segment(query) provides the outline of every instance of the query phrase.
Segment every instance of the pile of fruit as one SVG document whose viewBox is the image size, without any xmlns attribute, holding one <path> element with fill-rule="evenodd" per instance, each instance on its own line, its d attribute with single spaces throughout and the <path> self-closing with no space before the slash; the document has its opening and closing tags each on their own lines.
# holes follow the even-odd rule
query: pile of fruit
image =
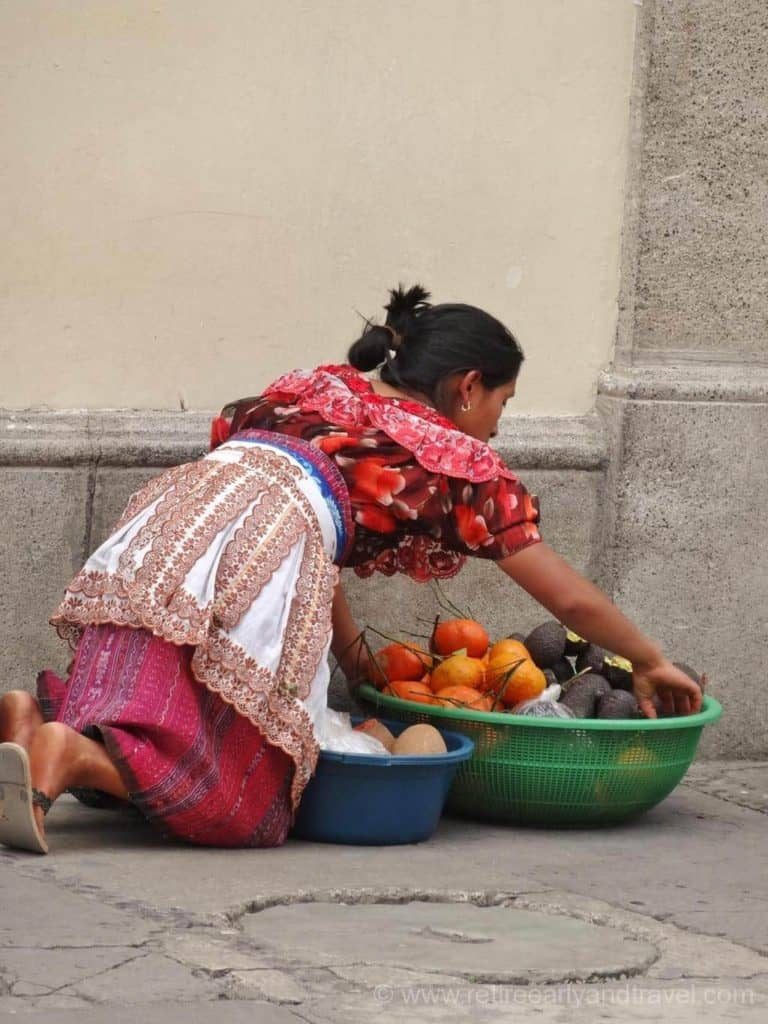
<svg viewBox="0 0 768 1024">
<path fill-rule="evenodd" d="M 427 650 L 409 642 L 393 642 L 371 654 L 372 682 L 385 694 L 424 704 L 481 711 L 496 711 L 560 717 L 614 719 L 642 717 L 632 690 L 632 665 L 625 659 L 612 655 L 571 632 L 554 619 L 543 623 L 525 637 L 516 633 L 492 644 L 485 628 L 474 619 L 458 618 L 445 621 L 436 620 Z M 678 662 L 678 667 L 700 684 L 698 674 Z M 655 703 L 658 715 L 665 714 L 660 702 Z"/>
</svg>

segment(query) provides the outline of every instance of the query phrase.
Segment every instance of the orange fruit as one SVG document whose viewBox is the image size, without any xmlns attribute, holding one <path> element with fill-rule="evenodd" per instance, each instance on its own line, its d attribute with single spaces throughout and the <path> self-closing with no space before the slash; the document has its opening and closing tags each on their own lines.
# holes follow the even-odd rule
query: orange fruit
<svg viewBox="0 0 768 1024">
<path fill-rule="evenodd" d="M 378 651 L 371 659 L 370 675 L 376 686 L 380 688 L 387 682 L 393 680 L 419 680 L 431 666 L 433 660 L 431 656 L 414 645 L 410 645 L 399 643 L 391 643 Z"/>
<path fill-rule="evenodd" d="M 504 681 L 520 661 L 529 661 L 530 657 L 524 646 L 516 641 L 502 641 L 491 648 L 485 671 L 485 679 L 479 688 L 485 692 L 493 690 L 499 690 Z"/>
<path fill-rule="evenodd" d="M 431 675 L 431 688 L 436 692 L 447 686 L 454 685 L 466 686 L 479 689 L 485 678 L 485 667 L 480 659 L 470 657 L 463 655 L 453 655 L 446 658 L 436 666 Z"/>
<path fill-rule="evenodd" d="M 530 658 L 530 653 L 521 641 L 509 638 L 505 638 L 493 644 L 488 651 L 489 660 L 499 657 L 506 656 L 513 660 L 517 660 L 520 658 Z"/>
<path fill-rule="evenodd" d="M 434 702 L 438 704 L 449 708 L 466 707 L 476 710 L 491 711 L 493 700 L 472 687 L 461 685 L 452 685 L 443 688 L 438 692 Z"/>
<path fill-rule="evenodd" d="M 438 623 L 433 633 L 432 640 L 432 646 L 435 652 L 444 656 L 450 655 L 457 651 L 465 649 L 468 656 L 476 658 L 482 657 L 488 648 L 489 640 L 488 634 L 482 625 L 473 619 L 455 619 Z"/>
<path fill-rule="evenodd" d="M 526 659 L 511 673 L 506 681 L 500 680 L 499 687 L 503 687 L 500 693 L 501 702 L 509 708 L 521 701 L 533 699 L 543 692 L 546 687 L 546 679 L 543 673 L 530 659 Z"/>
<path fill-rule="evenodd" d="M 436 704 L 437 700 L 430 686 L 420 680 L 393 680 L 384 686 L 382 692 L 386 695 L 391 695 L 406 700 L 428 704 Z"/>
</svg>

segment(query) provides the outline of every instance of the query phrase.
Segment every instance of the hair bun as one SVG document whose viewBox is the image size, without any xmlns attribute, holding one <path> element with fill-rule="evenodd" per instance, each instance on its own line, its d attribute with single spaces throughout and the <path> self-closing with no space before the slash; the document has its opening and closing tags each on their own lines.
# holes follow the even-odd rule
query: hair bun
<svg viewBox="0 0 768 1024">
<path fill-rule="evenodd" d="M 369 325 L 361 337 L 350 348 L 348 354 L 348 362 L 355 368 L 364 372 L 371 371 L 385 362 L 389 351 L 393 346 L 393 334 L 387 327 L 379 325 Z"/>
</svg>

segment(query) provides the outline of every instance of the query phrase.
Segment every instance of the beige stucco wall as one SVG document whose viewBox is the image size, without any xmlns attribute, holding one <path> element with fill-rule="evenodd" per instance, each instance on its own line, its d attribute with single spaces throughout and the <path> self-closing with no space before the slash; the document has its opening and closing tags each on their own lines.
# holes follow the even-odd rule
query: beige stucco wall
<svg viewBox="0 0 768 1024">
<path fill-rule="evenodd" d="M 376 316 L 389 286 L 399 280 L 427 283 L 437 300 L 467 300 L 489 308 L 514 328 L 529 355 L 515 410 L 564 414 L 591 409 L 597 372 L 610 358 L 615 328 L 622 201 L 635 8 L 632 0 L 229 0 L 77 0 L 6 0 L 0 7 L 0 56 L 5 104 L 0 179 L 3 292 L 1 406 L 211 408 L 259 387 L 285 368 L 341 358 L 360 325 L 354 310 Z"/>
</svg>

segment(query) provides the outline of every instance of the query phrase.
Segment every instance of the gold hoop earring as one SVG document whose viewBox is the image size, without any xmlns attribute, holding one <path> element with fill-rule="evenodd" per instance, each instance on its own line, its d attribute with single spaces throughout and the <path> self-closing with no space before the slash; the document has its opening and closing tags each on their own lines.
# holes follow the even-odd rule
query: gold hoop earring
<svg viewBox="0 0 768 1024">
<path fill-rule="evenodd" d="M 470 402 L 466 402 L 462 403 L 461 407 L 461 411 L 465 413 L 466 413 L 470 412 L 472 407 Z"/>
</svg>

